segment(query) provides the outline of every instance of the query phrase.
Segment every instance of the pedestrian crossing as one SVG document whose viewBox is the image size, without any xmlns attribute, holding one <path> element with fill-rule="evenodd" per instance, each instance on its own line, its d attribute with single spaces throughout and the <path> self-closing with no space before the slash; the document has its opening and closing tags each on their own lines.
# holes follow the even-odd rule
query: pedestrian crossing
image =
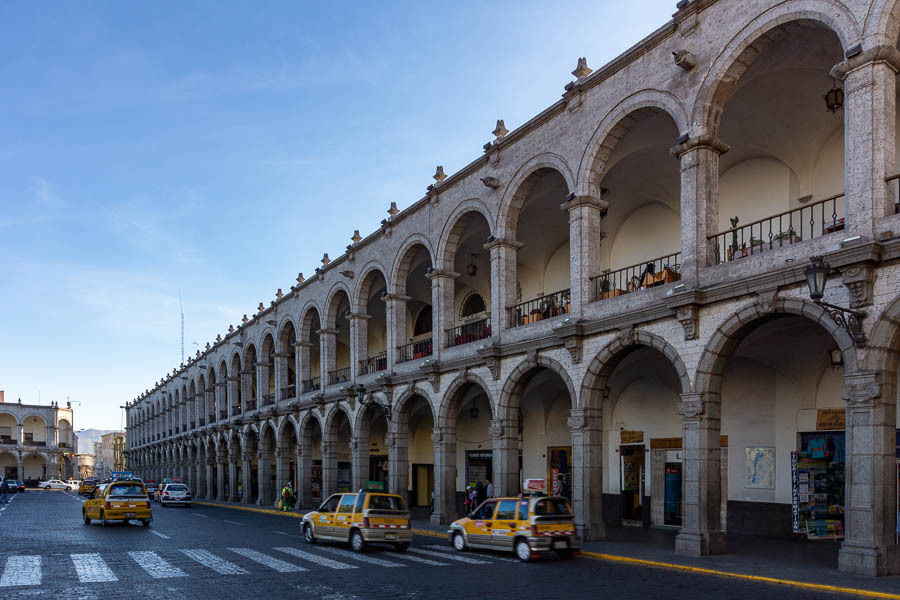
<svg viewBox="0 0 900 600">
<path fill-rule="evenodd" d="M 164 549 L 101 553 L 71 553 L 66 560 L 59 560 L 65 555 L 9 555 L 0 565 L 0 588 L 38 586 L 48 583 L 48 579 L 74 581 L 84 584 L 96 584 L 134 578 L 164 580 L 201 576 L 230 575 L 239 576 L 263 572 L 302 573 L 323 569 L 347 570 L 365 567 L 402 568 L 483 565 L 517 561 L 508 557 L 468 552 L 463 555 L 449 547 L 435 544 L 409 548 L 405 553 L 373 550 L 361 554 L 333 545 L 320 544 L 301 548 L 284 545 L 266 548 L 232 547 L 218 549 L 192 548 Z"/>
</svg>

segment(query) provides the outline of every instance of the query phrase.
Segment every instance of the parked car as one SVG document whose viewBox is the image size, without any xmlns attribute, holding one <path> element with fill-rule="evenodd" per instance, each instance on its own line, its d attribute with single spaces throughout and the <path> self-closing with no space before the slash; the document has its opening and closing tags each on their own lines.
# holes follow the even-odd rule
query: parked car
<svg viewBox="0 0 900 600">
<path fill-rule="evenodd" d="M 53 479 L 45 481 L 38 481 L 38 487 L 46 490 L 55 489 L 72 490 L 76 489 L 76 488 L 67 483 L 62 481 L 58 479 Z"/>
<path fill-rule="evenodd" d="M 192 498 L 191 493 L 187 486 L 182 483 L 168 483 L 163 488 L 159 500 L 160 504 L 164 507 L 171 504 L 182 505 L 190 507 Z"/>
<path fill-rule="evenodd" d="M 26 490 L 26 486 L 24 481 L 19 480 L 17 481 L 13 481 L 13 483 L 17 483 L 17 491 L 20 492 L 25 492 Z"/>
</svg>

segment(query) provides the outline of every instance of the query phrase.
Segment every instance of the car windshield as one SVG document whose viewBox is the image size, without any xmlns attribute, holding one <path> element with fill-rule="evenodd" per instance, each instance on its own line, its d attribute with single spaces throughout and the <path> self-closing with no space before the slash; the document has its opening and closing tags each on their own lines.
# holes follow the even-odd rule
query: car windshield
<svg viewBox="0 0 900 600">
<path fill-rule="evenodd" d="M 383 510 L 404 511 L 405 507 L 401 499 L 396 496 L 374 495 L 370 497 L 368 509 Z"/>
<path fill-rule="evenodd" d="M 184 491 L 188 488 L 185 485 L 181 484 L 170 484 L 164 489 L 167 491 Z"/>
<path fill-rule="evenodd" d="M 144 496 L 145 494 L 143 487 L 139 485 L 132 484 L 130 485 L 114 485 L 110 491 L 110 496 Z"/>
<path fill-rule="evenodd" d="M 571 510 L 568 501 L 562 498 L 550 498 L 537 501 L 534 510 L 534 514 L 541 516 L 571 516 Z"/>
</svg>

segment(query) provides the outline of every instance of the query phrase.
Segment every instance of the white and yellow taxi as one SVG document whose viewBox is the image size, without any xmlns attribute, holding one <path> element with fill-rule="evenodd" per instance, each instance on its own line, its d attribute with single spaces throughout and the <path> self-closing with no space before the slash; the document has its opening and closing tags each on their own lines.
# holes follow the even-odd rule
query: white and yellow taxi
<svg viewBox="0 0 900 600">
<path fill-rule="evenodd" d="M 571 506 L 567 498 L 538 494 L 531 496 L 488 499 L 467 516 L 452 523 L 448 531 L 449 539 L 457 551 L 464 551 L 470 548 L 476 548 L 514 552 L 521 561 L 526 562 L 546 552 L 555 552 L 560 558 L 568 559 L 580 552 L 581 540 L 576 531 Z"/>
<path fill-rule="evenodd" d="M 350 543 L 352 550 L 359 553 L 364 551 L 368 543 L 383 543 L 393 545 L 396 550 L 402 552 L 407 549 L 412 540 L 409 512 L 400 496 L 394 494 L 360 491 L 356 493 L 333 494 L 315 511 L 305 514 L 300 525 L 302 534 L 307 543 L 313 544 L 318 540 L 332 540 Z"/>
</svg>

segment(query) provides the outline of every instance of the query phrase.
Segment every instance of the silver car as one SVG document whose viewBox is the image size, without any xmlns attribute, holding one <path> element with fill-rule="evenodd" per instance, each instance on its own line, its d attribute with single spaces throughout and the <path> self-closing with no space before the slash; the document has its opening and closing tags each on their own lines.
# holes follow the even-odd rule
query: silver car
<svg viewBox="0 0 900 600">
<path fill-rule="evenodd" d="M 159 501 L 162 506 L 175 505 L 184 505 L 190 508 L 192 499 L 190 491 L 187 485 L 183 483 L 169 483 L 164 486 L 159 496 Z"/>
</svg>

